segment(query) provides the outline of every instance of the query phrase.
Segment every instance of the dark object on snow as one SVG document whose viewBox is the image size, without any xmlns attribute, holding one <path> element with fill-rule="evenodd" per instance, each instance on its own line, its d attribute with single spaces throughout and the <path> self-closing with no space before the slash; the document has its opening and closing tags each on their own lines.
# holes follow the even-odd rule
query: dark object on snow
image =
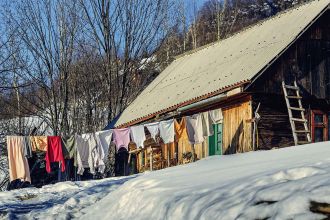
<svg viewBox="0 0 330 220">
<path fill-rule="evenodd" d="M 105 166 L 104 177 L 111 177 L 115 176 L 115 172 L 116 154 L 116 146 L 112 143 L 111 142 L 109 149 L 106 162 L 105 161 Z"/>
<path fill-rule="evenodd" d="M 123 176 L 127 175 L 128 167 L 128 157 L 129 155 L 126 149 L 124 148 L 120 148 L 118 152 L 115 157 L 115 175 L 118 176 Z"/>
<path fill-rule="evenodd" d="M 25 181 L 22 181 L 18 179 L 17 179 L 13 181 L 8 184 L 7 189 L 8 191 L 16 189 L 26 188 L 31 186 L 29 182 Z"/>
</svg>

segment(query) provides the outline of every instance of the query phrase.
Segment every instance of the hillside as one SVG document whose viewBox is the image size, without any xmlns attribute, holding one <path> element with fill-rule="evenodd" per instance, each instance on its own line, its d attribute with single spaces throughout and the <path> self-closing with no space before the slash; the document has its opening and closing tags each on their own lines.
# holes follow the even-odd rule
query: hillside
<svg viewBox="0 0 330 220">
<path fill-rule="evenodd" d="M 47 218 L 65 219 L 70 218 L 95 219 L 252 219 L 321 219 L 326 216 L 316 213 L 322 203 L 330 203 L 330 142 L 319 143 L 269 151 L 262 151 L 223 156 L 215 156 L 190 164 L 132 176 L 83 182 L 66 182 L 44 187 L 40 189 L 32 188 L 0 193 L 0 215 L 4 218 L 22 217 L 42 219 Z"/>
</svg>

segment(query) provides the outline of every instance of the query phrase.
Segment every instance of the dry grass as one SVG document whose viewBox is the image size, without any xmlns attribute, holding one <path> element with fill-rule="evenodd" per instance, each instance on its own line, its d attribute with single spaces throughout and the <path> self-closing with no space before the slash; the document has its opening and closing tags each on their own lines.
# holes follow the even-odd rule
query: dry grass
<svg viewBox="0 0 330 220">
<path fill-rule="evenodd" d="M 325 219 L 330 219 L 330 204 L 326 203 L 321 203 L 313 201 L 311 201 L 310 207 L 310 211 L 314 213 L 321 214 L 326 216 Z"/>
<path fill-rule="evenodd" d="M 15 197 L 18 199 L 22 201 L 28 200 L 34 198 L 38 196 L 34 194 L 26 194 L 24 195 Z"/>
</svg>

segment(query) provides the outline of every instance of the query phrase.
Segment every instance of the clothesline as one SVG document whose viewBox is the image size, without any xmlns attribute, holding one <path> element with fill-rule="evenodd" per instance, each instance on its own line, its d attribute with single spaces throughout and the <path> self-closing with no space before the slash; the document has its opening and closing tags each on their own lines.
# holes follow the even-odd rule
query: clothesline
<svg viewBox="0 0 330 220">
<path fill-rule="evenodd" d="M 183 117 L 180 123 L 175 119 L 166 120 L 162 121 L 143 124 L 126 128 L 112 129 L 79 135 L 73 135 L 68 137 L 52 136 L 8 136 L 7 140 L 10 180 L 20 179 L 26 181 L 31 182 L 29 168 L 27 158 L 32 157 L 32 152 L 40 151 L 46 153 L 45 159 L 46 163 L 46 170 L 49 174 L 51 171 L 50 163 L 55 162 L 60 162 L 61 172 L 65 171 L 65 159 L 74 159 L 74 166 L 77 167 L 77 174 L 83 175 L 85 168 L 89 168 L 91 174 L 95 174 L 96 172 L 103 173 L 105 169 L 105 165 L 111 142 L 115 143 L 117 152 L 123 147 L 128 151 L 128 146 L 131 141 L 136 144 L 137 149 L 144 148 L 144 141 L 146 140 L 145 129 L 146 127 L 152 137 L 156 142 L 156 136 L 159 135 L 164 144 L 175 142 L 175 135 L 178 139 L 183 138 L 187 138 L 191 144 L 195 144 L 202 143 L 207 136 L 213 135 L 213 124 L 219 123 L 223 119 L 221 109 L 210 111 Z"/>
</svg>

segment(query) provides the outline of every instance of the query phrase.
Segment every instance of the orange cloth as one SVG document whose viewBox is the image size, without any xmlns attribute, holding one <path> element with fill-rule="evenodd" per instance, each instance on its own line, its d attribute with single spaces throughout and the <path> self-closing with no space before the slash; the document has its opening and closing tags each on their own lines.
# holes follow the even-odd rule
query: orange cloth
<svg viewBox="0 0 330 220">
<path fill-rule="evenodd" d="M 178 142 L 178 158 L 179 164 L 182 164 L 183 162 L 183 157 L 182 159 L 183 153 L 190 152 L 192 152 L 192 146 L 189 141 L 186 126 L 186 119 L 184 116 L 179 124 L 176 119 L 174 123 L 176 138 L 176 142 Z"/>
<path fill-rule="evenodd" d="M 186 118 L 184 117 L 182 118 L 180 123 L 177 122 L 177 120 L 175 120 L 174 125 L 175 129 L 176 139 L 177 141 L 182 140 L 188 140 L 188 136 L 186 126 Z"/>
<path fill-rule="evenodd" d="M 46 153 L 48 144 L 47 137 L 48 136 L 31 136 L 30 138 L 32 147 L 32 151 L 37 151 L 37 150 L 41 151 L 45 151 Z"/>
<path fill-rule="evenodd" d="M 14 180 L 19 179 L 23 181 L 27 181 L 31 183 L 30 173 L 29 168 L 28 162 L 25 156 L 24 155 L 24 137 L 18 136 L 8 136 L 7 139 L 8 159 L 9 167 L 10 181 Z"/>
</svg>

